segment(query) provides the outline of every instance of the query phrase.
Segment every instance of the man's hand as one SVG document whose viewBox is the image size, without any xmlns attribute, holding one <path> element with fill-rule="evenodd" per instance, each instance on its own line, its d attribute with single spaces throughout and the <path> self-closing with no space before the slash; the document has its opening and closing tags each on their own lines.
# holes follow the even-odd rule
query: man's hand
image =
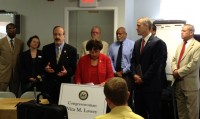
<svg viewBox="0 0 200 119">
<path fill-rule="evenodd" d="M 135 74 L 133 77 L 135 83 L 138 84 L 142 84 L 143 82 L 143 81 L 139 75 Z"/>
<path fill-rule="evenodd" d="M 62 76 L 66 75 L 67 73 L 67 71 L 63 65 L 62 68 L 62 69 L 57 75 L 61 77 Z"/>
<path fill-rule="evenodd" d="M 105 82 L 101 82 L 103 83 L 99 84 L 99 86 L 104 86 L 105 84 Z"/>
<path fill-rule="evenodd" d="M 122 77 L 123 71 L 118 71 L 120 72 L 116 72 L 115 75 L 117 77 Z"/>
<path fill-rule="evenodd" d="M 181 79 L 180 75 L 179 77 L 178 70 L 176 68 L 173 72 L 173 77 L 176 79 Z"/>
<path fill-rule="evenodd" d="M 49 61 L 46 67 L 45 66 L 45 71 L 49 73 L 54 73 L 55 71 L 50 67 L 50 63 Z"/>
</svg>

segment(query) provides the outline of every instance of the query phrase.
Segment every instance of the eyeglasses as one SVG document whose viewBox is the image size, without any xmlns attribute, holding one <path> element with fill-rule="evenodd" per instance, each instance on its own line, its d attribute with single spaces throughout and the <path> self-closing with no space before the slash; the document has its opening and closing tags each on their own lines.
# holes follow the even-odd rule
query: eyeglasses
<svg viewBox="0 0 200 119">
<path fill-rule="evenodd" d="M 93 34 L 97 33 L 95 34 L 99 34 L 99 32 L 92 32 Z"/>
</svg>

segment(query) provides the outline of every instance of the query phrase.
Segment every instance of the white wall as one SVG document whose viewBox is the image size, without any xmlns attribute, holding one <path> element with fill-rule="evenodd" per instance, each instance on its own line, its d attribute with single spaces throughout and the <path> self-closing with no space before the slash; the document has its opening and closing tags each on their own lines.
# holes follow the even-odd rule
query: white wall
<svg viewBox="0 0 200 119">
<path fill-rule="evenodd" d="M 127 33 L 127 38 L 131 39 L 129 40 L 134 40 L 134 34 L 133 34 L 135 26 L 134 25 L 135 20 L 134 19 L 134 6 L 133 8 L 134 4 L 134 0 L 126 0 L 125 7 L 125 26 Z"/>
<path fill-rule="evenodd" d="M 20 14 L 22 15 L 21 34 L 21 39 L 25 41 L 26 42 L 30 36 L 34 35 L 38 35 L 40 37 L 41 41 L 41 46 L 45 45 L 49 43 L 53 42 L 52 30 L 55 25 L 59 25 L 64 26 L 64 9 L 67 7 L 78 7 L 78 0 L 56 0 L 52 2 L 48 2 L 47 0 L 1 0 L 0 5 L 0 9 L 2 10 L 11 11 L 15 11 Z M 118 7 L 118 25 L 120 26 L 124 26 L 125 22 L 125 14 L 124 16 L 125 10 L 125 0 L 98 0 L 98 5 L 101 7 Z M 27 49 L 27 45 L 25 48 Z"/>
<path fill-rule="evenodd" d="M 38 35 L 40 37 L 42 46 L 53 41 L 52 30 L 55 25 L 59 25 L 64 26 L 64 9 L 67 7 L 78 7 L 78 0 L 56 0 L 52 2 L 48 2 L 47 0 L 1 0 L 0 5 L 0 9 L 2 10 L 11 11 L 15 11 L 20 14 L 22 15 L 21 34 L 21 39 L 25 41 L 26 42 L 30 36 L 34 35 Z M 159 13 L 160 7 L 160 0 L 98 0 L 98 6 L 101 7 L 117 7 L 118 9 L 118 27 L 121 26 L 125 26 L 127 30 L 128 35 L 128 39 L 129 38 L 133 40 L 137 40 L 139 37 L 136 32 L 136 22 L 138 18 L 145 16 L 147 16 L 151 18 L 156 19 L 160 12 Z"/>
<path fill-rule="evenodd" d="M 134 16 L 133 23 L 134 24 L 133 33 L 133 40 L 137 40 L 137 39 L 141 37 L 137 35 L 136 28 L 136 23 L 138 18 L 143 17 L 148 17 L 153 19 L 157 19 L 160 13 L 160 1 L 162 0 L 134 0 L 134 14 L 133 12 Z"/>
</svg>

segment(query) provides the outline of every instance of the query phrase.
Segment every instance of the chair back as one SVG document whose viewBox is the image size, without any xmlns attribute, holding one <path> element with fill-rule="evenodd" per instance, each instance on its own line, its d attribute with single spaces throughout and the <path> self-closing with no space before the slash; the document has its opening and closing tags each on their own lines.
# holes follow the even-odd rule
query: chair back
<svg viewBox="0 0 200 119">
<path fill-rule="evenodd" d="M 28 91 L 24 93 L 19 97 L 21 98 L 25 98 L 36 99 L 38 94 L 42 92 L 40 92 Z"/>
<path fill-rule="evenodd" d="M 0 91 L 0 98 L 16 98 L 16 95 L 12 92 L 4 91 Z"/>
</svg>

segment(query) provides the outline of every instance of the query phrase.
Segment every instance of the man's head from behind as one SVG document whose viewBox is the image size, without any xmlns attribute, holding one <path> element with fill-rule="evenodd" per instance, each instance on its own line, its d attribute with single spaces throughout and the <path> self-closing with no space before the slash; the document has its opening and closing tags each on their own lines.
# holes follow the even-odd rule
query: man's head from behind
<svg viewBox="0 0 200 119">
<path fill-rule="evenodd" d="M 129 93 L 127 84 L 125 80 L 119 77 L 114 77 L 112 78 L 105 83 L 104 88 L 104 93 L 106 97 L 106 102 L 107 100 L 108 105 L 111 109 L 116 106 L 126 105 L 127 103 L 127 101 L 129 97 L 130 93 Z"/>
<path fill-rule="evenodd" d="M 151 31 L 152 35 L 156 36 L 154 35 L 156 35 L 156 31 L 157 29 L 155 24 L 152 24 Z"/>
</svg>

